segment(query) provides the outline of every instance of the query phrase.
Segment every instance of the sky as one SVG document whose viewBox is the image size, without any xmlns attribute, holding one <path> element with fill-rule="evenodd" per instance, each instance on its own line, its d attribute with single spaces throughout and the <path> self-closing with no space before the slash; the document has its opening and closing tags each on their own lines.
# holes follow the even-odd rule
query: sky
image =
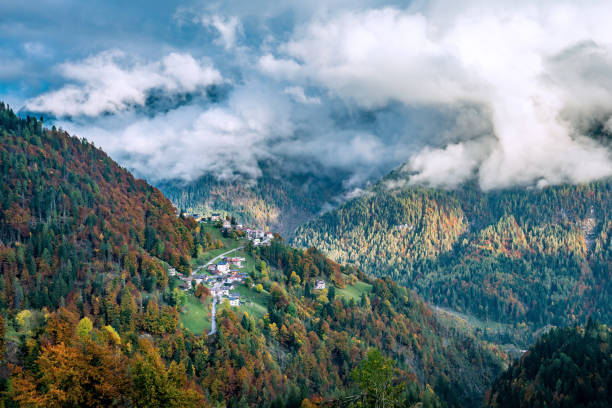
<svg viewBox="0 0 612 408">
<path fill-rule="evenodd" d="M 474 179 L 483 190 L 514 187 L 541 187 L 554 184 L 585 182 L 611 176 L 612 88 L 612 3 L 608 1 L 393 1 L 359 0 L 262 2 L 258 0 L 178 1 L 41 0 L 36 2 L 3 1 L 0 5 L 0 98 L 24 114 L 44 115 L 46 121 L 94 142 L 124 166 L 152 182 L 173 179 L 189 182 L 209 172 L 226 179 L 261 177 L 261 162 L 273 163 L 280 173 L 340 174 L 348 197 L 399 166 L 407 184 L 452 188 Z"/>
</svg>

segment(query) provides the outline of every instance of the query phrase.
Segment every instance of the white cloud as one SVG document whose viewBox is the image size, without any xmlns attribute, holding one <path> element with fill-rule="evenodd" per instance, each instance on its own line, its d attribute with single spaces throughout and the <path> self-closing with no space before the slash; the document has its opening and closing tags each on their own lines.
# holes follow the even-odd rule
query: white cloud
<svg viewBox="0 0 612 408">
<path fill-rule="evenodd" d="M 242 26 L 240 21 L 236 16 L 226 17 L 218 15 L 211 16 L 204 16 L 201 21 L 203 25 L 213 27 L 218 32 L 219 36 L 216 42 L 227 50 L 234 48 L 236 46 L 237 38 L 242 32 Z"/>
<path fill-rule="evenodd" d="M 134 106 L 143 106 L 151 91 L 160 90 L 172 94 L 193 92 L 213 84 L 221 83 L 223 79 L 221 75 L 209 62 L 197 60 L 187 53 L 172 53 L 155 62 L 140 62 L 119 51 L 107 51 L 79 62 L 64 63 L 58 68 L 61 74 L 69 82 L 60 89 L 45 93 L 27 101 L 25 108 L 32 111 L 49 112 L 59 116 L 76 116 L 80 115 L 95 116 L 105 113 L 116 113 Z"/>
<path fill-rule="evenodd" d="M 612 124 L 612 27 L 607 21 L 612 5 L 603 1 L 515 1 L 511 3 L 470 0 L 466 2 L 416 1 L 407 6 L 387 7 L 389 2 L 374 0 L 265 4 L 240 0 L 181 8 L 173 19 L 183 28 L 178 46 L 192 51 L 170 54 L 160 59 L 140 59 L 114 50 L 57 67 L 66 84 L 28 101 L 26 109 L 74 117 L 63 125 L 91 139 L 127 166 L 152 179 L 170 177 L 192 179 L 208 171 L 227 177 L 240 173 L 258 176 L 258 159 L 271 157 L 284 166 L 278 174 L 299 168 L 344 178 L 346 189 L 357 188 L 404 162 L 411 183 L 450 187 L 474 177 L 484 189 L 521 185 L 580 182 L 612 174 L 610 151 L 584 136 L 595 122 Z M 175 96 L 202 92 L 208 85 L 231 83 L 221 98 L 197 99 L 157 111 L 133 109 L 145 105 L 152 94 Z M 13 67 L 0 68 L 0 77 L 14 74 L 23 66 L 13 63 Z M 192 57 L 205 52 L 214 63 Z M 210 47 L 202 37 L 220 46 Z M 36 53 L 35 43 L 27 47 Z"/>
<path fill-rule="evenodd" d="M 451 188 L 466 180 L 473 178 L 476 174 L 481 163 L 488 153 L 487 144 L 485 141 L 479 140 L 461 143 L 451 144 L 441 149 L 437 149 L 425 148 L 415 155 L 411 159 L 404 167 L 404 171 L 416 172 L 416 174 L 410 178 L 411 183 L 422 184 L 427 184 L 439 187 Z"/>
<path fill-rule="evenodd" d="M 41 43 L 36 41 L 28 42 L 23 44 L 23 48 L 28 55 L 34 58 L 47 58 L 52 55 L 50 51 Z"/>
<path fill-rule="evenodd" d="M 574 124 L 566 120 L 593 114 L 594 109 L 612 113 L 612 66 L 609 62 L 612 32 L 607 20 L 612 10 L 608 2 L 590 2 L 582 4 L 544 2 L 540 5 L 520 4 L 512 8 L 475 3 L 460 9 L 433 7 L 419 11 L 388 8 L 343 12 L 309 22 L 295 32 L 292 38 L 278 47 L 278 56 L 264 55 L 259 62 L 260 69 L 275 78 L 320 86 L 341 98 L 366 108 L 383 107 L 395 100 L 409 106 L 455 106 L 460 103 L 481 105 L 492 125 L 491 138 L 481 138 L 487 145 L 463 142 L 436 149 L 429 147 L 414 156 L 410 167 L 420 172 L 412 178 L 413 182 L 450 186 L 477 175 L 483 189 L 534 183 L 544 179 L 547 183 L 578 182 L 612 175 L 612 164 L 609 151 L 576 133 Z M 586 41 L 592 44 L 588 52 L 570 52 Z"/>
<path fill-rule="evenodd" d="M 179 178 L 190 181 L 198 177 L 204 172 L 211 171 L 221 178 L 232 178 L 240 174 L 253 179 L 260 175 L 258 160 L 268 155 L 267 146 L 272 138 L 284 138 L 293 133 L 293 127 L 283 101 L 276 100 L 264 90 L 251 86 L 233 94 L 227 106 L 214 106 L 206 110 L 194 105 L 185 106 L 151 118 L 140 116 L 130 112 L 118 115 L 111 119 L 103 118 L 93 124 L 88 122 L 81 127 L 70 124 L 77 134 L 84 136 L 101 146 L 124 165 L 152 180 Z M 260 102 L 262 98 L 267 99 L 266 105 Z"/>
<path fill-rule="evenodd" d="M 320 104 L 321 102 L 320 98 L 307 96 L 303 88 L 298 86 L 292 86 L 284 89 L 284 93 L 291 96 L 295 101 L 300 103 L 307 104 Z"/>
</svg>

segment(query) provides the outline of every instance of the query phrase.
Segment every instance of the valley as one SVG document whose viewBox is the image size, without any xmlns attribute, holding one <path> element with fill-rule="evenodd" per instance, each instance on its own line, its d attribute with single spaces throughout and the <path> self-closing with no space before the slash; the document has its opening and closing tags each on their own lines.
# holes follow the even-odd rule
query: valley
<svg viewBox="0 0 612 408">
<path fill-rule="evenodd" d="M 408 186 L 398 189 L 390 189 L 385 186 L 398 175 L 392 174 L 362 196 L 297 229 L 292 242 L 301 247 L 317 246 L 337 261 L 353 264 L 376 276 L 388 276 L 413 288 L 430 303 L 485 321 L 497 321 L 509 327 L 510 338 L 500 334 L 500 341 L 513 343 L 520 349 L 524 349 L 533 342 L 543 327 L 578 324 L 590 316 L 609 323 L 611 285 L 609 280 L 610 222 L 608 215 L 612 206 L 610 180 L 579 186 L 561 186 L 529 191 L 516 190 L 480 192 L 469 185 L 457 190 L 447 191 Z"/>
<path fill-rule="evenodd" d="M 373 279 L 356 268 L 337 264 L 314 248 L 304 251 L 289 247 L 280 236 L 271 237 L 238 225 L 224 230 L 222 223 L 201 223 L 179 212 L 154 187 L 134 178 L 89 142 L 49 128 L 33 118 L 21 119 L 4 106 L 0 109 L 2 194 L 0 307 L 3 311 L 1 345 L 4 352 L 0 367 L 3 404 L 64 406 L 85 397 L 89 406 L 206 406 L 220 403 L 257 406 L 275 404 L 294 406 L 305 400 L 317 404 L 360 391 L 351 378 L 372 348 L 398 366 L 394 376 L 405 385 L 402 401 L 443 401 L 448 407 L 471 405 L 478 401 L 508 360 L 504 352 L 461 332 L 441 325 L 418 296 L 388 280 Z M 236 307 L 224 298 L 223 287 L 196 285 L 213 276 L 197 268 L 214 266 L 218 270 L 238 265 L 240 283 L 233 290 L 240 296 Z M 114 379 L 108 389 L 91 386 L 101 377 Z M 212 296 L 216 291 L 218 299 L 212 320 Z M 249 242 L 240 235 L 252 234 Z"/>
<path fill-rule="evenodd" d="M 0 408 L 612 408 L 612 28 L 610 0 L 505 1 L 383 0 L 336 1 L 156 0 L 144 2 L 57 0 L 33 2 L 1 0 L 0 13 Z"/>
<path fill-rule="evenodd" d="M 242 224 L 239 215 L 197 220 L 179 211 L 156 189 L 130 175 L 89 142 L 44 127 L 34 118 L 21 119 L 5 108 L 0 109 L 2 194 L 0 306 L 3 310 L 0 372 L 3 403 L 9 406 L 63 406 L 81 395 L 93 406 L 152 406 L 299 406 L 340 404 L 368 393 L 354 378 L 369 364 L 391 364 L 388 380 L 398 384 L 397 404 L 421 404 L 425 407 L 472 407 L 488 400 L 491 386 L 504 387 L 499 376 L 541 336 L 579 320 L 588 312 L 607 320 L 607 283 L 601 281 L 608 253 L 609 182 L 522 194 L 500 192 L 483 197 L 472 190 L 453 192 L 415 188 L 393 191 L 377 188 L 297 228 L 292 247 L 282 236 Z M 535 285 L 548 284 L 549 296 L 525 301 Z M 99 376 L 113 376 L 109 389 L 91 388 Z M 566 290 L 582 299 L 559 300 Z M 572 306 L 571 320 L 561 317 Z M 547 203 L 534 208 L 531 202 Z"/>
</svg>

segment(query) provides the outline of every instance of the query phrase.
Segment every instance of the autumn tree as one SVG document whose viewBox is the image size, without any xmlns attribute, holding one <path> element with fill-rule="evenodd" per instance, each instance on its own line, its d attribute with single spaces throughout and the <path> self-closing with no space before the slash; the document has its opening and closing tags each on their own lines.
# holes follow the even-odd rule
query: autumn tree
<svg viewBox="0 0 612 408">
<path fill-rule="evenodd" d="M 395 362 L 389 358 L 385 358 L 378 349 L 369 349 L 367 356 L 351 373 L 351 377 L 361 391 L 359 399 L 353 406 L 358 407 L 391 407 L 400 406 L 403 389 L 403 384 L 398 384 L 394 382 L 395 378 Z"/>
</svg>

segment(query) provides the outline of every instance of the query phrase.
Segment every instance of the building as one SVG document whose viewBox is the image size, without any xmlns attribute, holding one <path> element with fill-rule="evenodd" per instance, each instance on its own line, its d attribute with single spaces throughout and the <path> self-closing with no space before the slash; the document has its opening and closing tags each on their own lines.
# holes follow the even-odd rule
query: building
<svg viewBox="0 0 612 408">
<path fill-rule="evenodd" d="M 229 263 L 225 261 L 221 261 L 216 265 L 216 269 L 221 273 L 226 273 L 228 272 L 230 267 Z"/>
<path fill-rule="evenodd" d="M 207 269 L 209 273 L 217 273 L 217 269 L 216 265 L 212 264 L 207 266 Z"/>
<path fill-rule="evenodd" d="M 170 276 L 176 276 L 177 274 L 177 272 L 175 268 L 171 267 L 168 270 L 169 277 Z"/>
<path fill-rule="evenodd" d="M 230 283 L 237 282 L 243 282 L 246 274 L 236 273 L 232 273 L 226 280 L 226 282 Z"/>
<path fill-rule="evenodd" d="M 221 226 L 225 229 L 231 229 L 232 227 L 230 221 L 225 220 L 224 222 L 223 220 L 223 226 Z"/>
<path fill-rule="evenodd" d="M 315 284 L 315 289 L 320 290 L 322 290 L 326 288 L 326 282 L 323 280 L 317 280 Z"/>
<path fill-rule="evenodd" d="M 239 258 L 235 257 L 237 258 L 226 258 L 226 261 L 236 266 L 236 267 L 240 268 L 242 267 L 242 263 L 244 259 L 245 258 Z"/>
<path fill-rule="evenodd" d="M 228 296 L 229 300 L 230 306 L 239 306 L 240 304 L 240 299 L 239 295 L 235 295 L 233 294 Z"/>
<path fill-rule="evenodd" d="M 191 277 L 192 281 L 195 280 L 196 284 L 196 285 L 202 283 L 206 278 L 206 276 L 204 275 L 194 275 Z"/>
<path fill-rule="evenodd" d="M 210 219 L 212 222 L 216 222 L 220 220 L 221 218 L 221 214 L 219 213 L 212 213 Z"/>
</svg>

